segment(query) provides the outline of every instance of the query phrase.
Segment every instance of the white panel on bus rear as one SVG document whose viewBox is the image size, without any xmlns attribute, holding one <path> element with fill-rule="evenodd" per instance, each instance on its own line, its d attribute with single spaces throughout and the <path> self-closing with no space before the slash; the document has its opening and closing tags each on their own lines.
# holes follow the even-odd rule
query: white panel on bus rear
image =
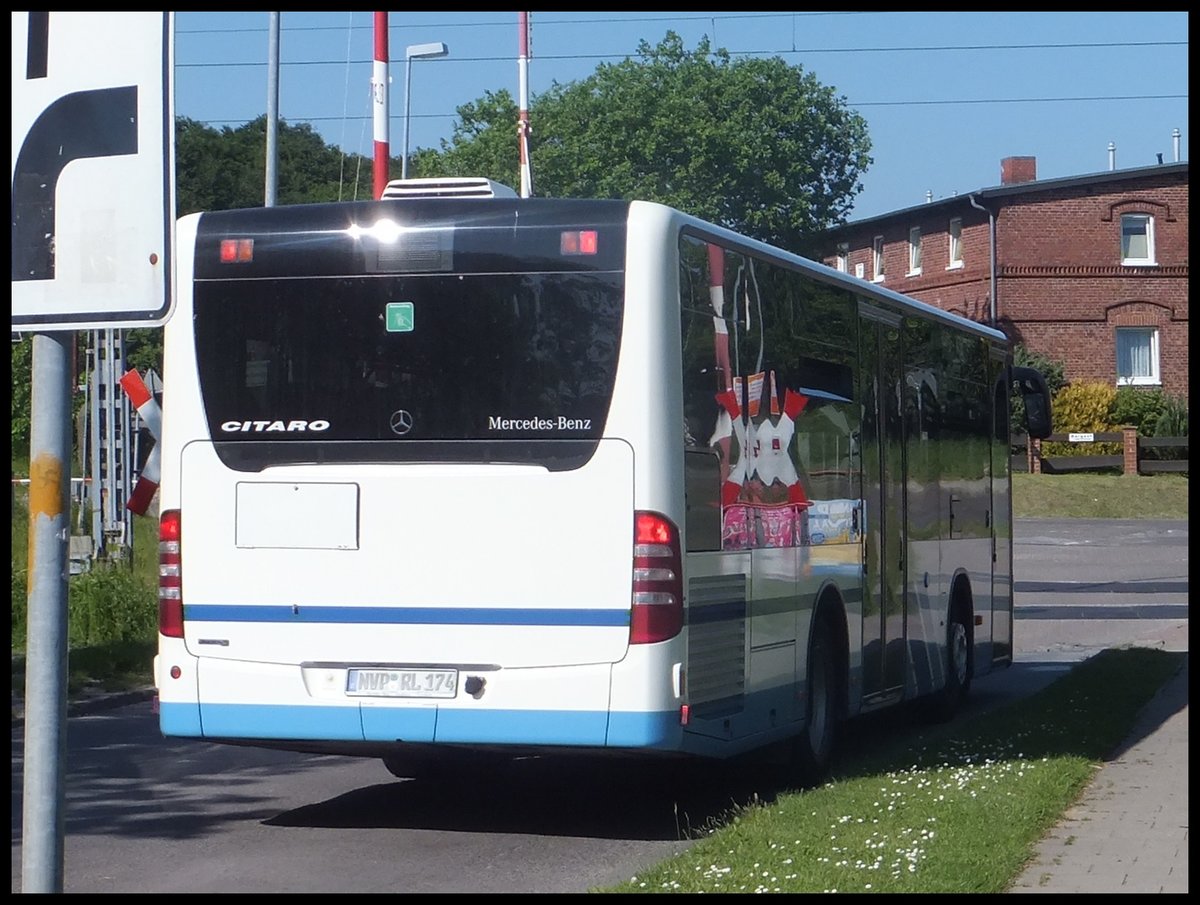
<svg viewBox="0 0 1200 905">
<path fill-rule="evenodd" d="M 336 465 L 275 467 L 253 475 L 225 467 L 207 440 L 188 443 L 180 459 L 181 546 L 186 643 L 196 656 L 286 664 L 476 664 L 511 668 L 617 662 L 628 645 L 632 573 L 633 453 L 625 441 L 606 438 L 590 461 L 576 470 L 553 472 L 534 466 L 474 465 Z M 238 533 L 247 525 L 269 544 L 240 546 Z M 243 512 L 242 507 L 268 505 L 282 493 L 287 503 L 276 512 Z M 347 523 L 357 497 L 357 526 Z M 314 527 L 281 524 L 306 520 Z M 354 533 L 357 547 L 344 543 Z"/>
</svg>

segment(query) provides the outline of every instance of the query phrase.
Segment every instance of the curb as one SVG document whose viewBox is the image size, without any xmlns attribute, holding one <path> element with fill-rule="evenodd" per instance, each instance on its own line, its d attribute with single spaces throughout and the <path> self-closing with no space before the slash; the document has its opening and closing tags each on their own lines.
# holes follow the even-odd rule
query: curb
<svg viewBox="0 0 1200 905">
<path fill-rule="evenodd" d="M 68 702 L 67 709 L 67 717 L 88 715 L 113 709 L 120 707 L 153 699 L 157 689 L 151 686 L 122 692 L 96 694 Z M 25 720 L 23 701 L 14 699 L 12 707 L 12 726 L 24 725 Z"/>
</svg>

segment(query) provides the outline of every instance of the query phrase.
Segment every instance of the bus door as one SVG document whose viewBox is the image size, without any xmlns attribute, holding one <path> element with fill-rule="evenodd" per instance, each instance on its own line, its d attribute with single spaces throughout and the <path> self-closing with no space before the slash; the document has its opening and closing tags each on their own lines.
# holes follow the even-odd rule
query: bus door
<svg viewBox="0 0 1200 905">
<path fill-rule="evenodd" d="M 906 640 L 905 587 L 906 562 L 902 527 L 905 523 L 903 441 L 901 320 L 899 315 L 860 302 L 860 398 L 863 404 L 862 439 L 863 495 L 866 507 L 863 619 L 863 697 L 868 704 L 902 693 L 905 675 Z"/>
</svg>

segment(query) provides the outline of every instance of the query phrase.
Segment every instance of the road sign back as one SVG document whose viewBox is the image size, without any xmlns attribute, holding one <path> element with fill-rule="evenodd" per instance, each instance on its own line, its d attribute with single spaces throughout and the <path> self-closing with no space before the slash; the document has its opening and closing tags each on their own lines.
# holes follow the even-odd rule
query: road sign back
<svg viewBox="0 0 1200 905">
<path fill-rule="evenodd" d="M 12 330 L 57 330 L 161 324 L 169 316 L 174 214 L 173 12 L 41 12 L 12 12 Z"/>
</svg>

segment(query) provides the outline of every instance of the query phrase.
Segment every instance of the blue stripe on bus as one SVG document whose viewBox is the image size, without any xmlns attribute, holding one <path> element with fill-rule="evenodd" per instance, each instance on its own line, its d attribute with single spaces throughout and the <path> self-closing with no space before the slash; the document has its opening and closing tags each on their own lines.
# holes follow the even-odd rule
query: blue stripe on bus
<svg viewBox="0 0 1200 905">
<path fill-rule="evenodd" d="M 630 617 L 629 610 L 586 609 L 381 607 L 286 606 L 185 604 L 184 621 L 200 621 L 311 624 L 384 624 L 598 626 L 628 627 Z"/>
<path fill-rule="evenodd" d="M 160 705 L 160 729 L 165 736 L 179 736 L 260 740 L 394 741 L 515 745 L 531 745 L 679 749 L 683 735 L 677 711 L 635 713 L 624 712 L 541 710 L 467 710 L 458 708 L 234 704 L 165 704 Z"/>
<path fill-rule="evenodd" d="M 173 737 L 203 737 L 200 719 L 200 709 L 198 703 L 166 703 L 160 701 L 159 708 L 160 731 L 164 736 Z"/>
<path fill-rule="evenodd" d="M 297 740 L 362 741 L 363 729 L 358 707 L 318 705 L 292 706 L 221 704 L 217 705 L 201 704 L 200 711 L 203 736 L 213 738 L 231 738 Z M 160 726 L 164 723 L 160 714 Z"/>
</svg>

